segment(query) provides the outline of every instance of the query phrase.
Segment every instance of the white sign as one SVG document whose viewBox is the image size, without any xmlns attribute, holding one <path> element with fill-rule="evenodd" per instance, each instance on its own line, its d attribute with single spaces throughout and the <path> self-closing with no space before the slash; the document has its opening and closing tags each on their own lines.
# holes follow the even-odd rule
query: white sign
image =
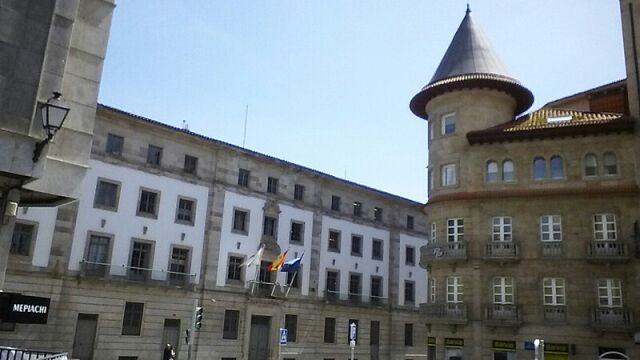
<svg viewBox="0 0 640 360">
<path fill-rule="evenodd" d="M 280 345 L 287 345 L 288 333 L 288 329 L 284 328 L 280 328 Z"/>
<path fill-rule="evenodd" d="M 355 322 L 353 322 L 349 325 L 350 327 L 350 334 L 349 339 L 354 342 L 356 341 L 357 326 L 356 326 Z"/>
<path fill-rule="evenodd" d="M 351 340 L 350 342 L 350 346 L 351 348 L 355 348 L 356 344 L 355 340 Z"/>
</svg>

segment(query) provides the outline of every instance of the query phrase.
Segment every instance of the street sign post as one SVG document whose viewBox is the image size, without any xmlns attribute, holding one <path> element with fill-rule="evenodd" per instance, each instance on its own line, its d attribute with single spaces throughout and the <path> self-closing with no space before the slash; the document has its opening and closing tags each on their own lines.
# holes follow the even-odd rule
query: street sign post
<svg viewBox="0 0 640 360">
<path fill-rule="evenodd" d="M 282 351 L 282 346 L 287 345 L 288 337 L 288 329 L 284 328 L 280 328 L 279 331 L 279 345 L 278 358 L 279 360 L 281 359 Z"/>
<path fill-rule="evenodd" d="M 351 352 L 351 360 L 354 360 L 354 352 L 356 344 L 357 330 L 357 326 L 355 322 L 351 322 L 349 326 L 349 337 L 350 343 L 349 341 Z"/>
</svg>

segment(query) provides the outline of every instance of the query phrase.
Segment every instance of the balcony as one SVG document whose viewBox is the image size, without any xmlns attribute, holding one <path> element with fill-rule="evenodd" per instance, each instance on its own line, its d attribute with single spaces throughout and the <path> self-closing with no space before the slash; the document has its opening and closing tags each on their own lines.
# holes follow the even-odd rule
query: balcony
<svg viewBox="0 0 640 360">
<path fill-rule="evenodd" d="M 377 296 L 366 296 L 361 294 L 353 293 L 341 293 L 337 291 L 331 290 L 325 290 L 324 294 L 325 300 L 329 302 L 342 304 L 347 305 L 363 305 L 380 306 L 388 304 L 388 299 L 383 297 Z"/>
<path fill-rule="evenodd" d="M 542 249 L 542 257 L 550 258 L 557 257 L 561 257 L 563 254 L 563 249 L 562 242 L 560 241 L 543 241 L 542 243 L 541 241 Z"/>
<path fill-rule="evenodd" d="M 566 321 L 566 306 L 560 305 L 544 305 L 544 320 L 547 322 L 556 322 L 561 323 Z"/>
<path fill-rule="evenodd" d="M 425 267 L 430 263 L 434 261 L 445 262 L 465 261 L 467 258 L 466 244 L 463 240 L 458 242 L 434 243 L 429 244 L 421 248 L 421 266 Z"/>
<path fill-rule="evenodd" d="M 4 360 L 5 359 L 27 360 L 34 359 L 61 360 L 68 360 L 68 352 L 61 353 L 45 351 L 34 350 L 14 348 L 10 347 L 0 346 L 0 359 Z"/>
<path fill-rule="evenodd" d="M 151 285 L 179 287 L 190 287 L 195 285 L 196 274 L 192 274 L 169 271 L 135 267 L 121 265 L 121 266 L 103 263 L 93 262 L 82 260 L 80 263 L 80 277 L 100 278 L 115 281 L 136 282 Z"/>
<path fill-rule="evenodd" d="M 592 325 L 596 330 L 603 331 L 629 331 L 633 329 L 633 320 L 631 311 L 623 307 L 616 308 L 610 307 L 598 307 L 592 311 Z"/>
<path fill-rule="evenodd" d="M 522 322 L 519 311 L 519 307 L 517 305 L 507 304 L 494 304 L 486 307 L 485 316 L 486 323 L 490 326 L 500 326 L 515 327 L 519 326 Z"/>
<path fill-rule="evenodd" d="M 485 259 L 490 260 L 505 260 L 514 261 L 519 259 L 519 253 L 518 244 L 512 241 L 489 241 L 486 246 L 485 253 Z"/>
<path fill-rule="evenodd" d="M 626 244 L 623 242 L 614 240 L 612 241 L 593 241 L 589 244 L 588 251 L 588 257 L 590 261 L 601 262 L 624 262 L 629 259 Z"/>
<path fill-rule="evenodd" d="M 290 288 L 288 285 L 284 285 L 277 283 L 262 281 L 252 281 L 254 280 L 245 282 L 245 286 L 248 294 L 254 297 L 273 298 L 283 298 L 288 296 Z"/>
<path fill-rule="evenodd" d="M 433 304 L 421 304 L 420 307 L 421 312 L 428 318 L 426 323 L 453 324 L 467 324 L 467 307 L 465 303 L 435 303 Z"/>
</svg>

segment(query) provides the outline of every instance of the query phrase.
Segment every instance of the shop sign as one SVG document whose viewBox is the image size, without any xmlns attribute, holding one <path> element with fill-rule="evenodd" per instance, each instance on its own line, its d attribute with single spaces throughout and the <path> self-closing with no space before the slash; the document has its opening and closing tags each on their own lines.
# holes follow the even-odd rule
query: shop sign
<svg viewBox="0 0 640 360">
<path fill-rule="evenodd" d="M 430 346 L 435 346 L 436 344 L 436 338 L 434 337 L 428 337 L 427 340 L 427 345 Z"/>
<path fill-rule="evenodd" d="M 562 344 L 546 343 L 545 341 L 544 350 L 546 352 L 553 353 L 568 354 L 569 352 L 569 345 L 567 344 Z"/>
<path fill-rule="evenodd" d="M 1 302 L 3 308 L 0 312 L 3 322 L 14 323 L 37 324 L 46 324 L 47 322 L 50 306 L 50 298 L 37 297 L 33 296 L 28 296 L 11 293 L 5 293 Z"/>
<path fill-rule="evenodd" d="M 516 343 L 517 342 L 513 341 L 493 340 L 492 344 L 492 348 L 495 350 L 510 351 L 516 351 Z"/>
<path fill-rule="evenodd" d="M 464 346 L 464 339 L 456 338 L 445 338 L 444 341 L 445 339 L 444 343 L 445 347 L 460 348 Z"/>
</svg>

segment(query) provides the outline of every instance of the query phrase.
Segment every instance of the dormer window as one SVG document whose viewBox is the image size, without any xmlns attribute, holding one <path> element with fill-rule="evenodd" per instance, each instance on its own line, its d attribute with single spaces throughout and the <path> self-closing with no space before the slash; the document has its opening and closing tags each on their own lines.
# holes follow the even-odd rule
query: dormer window
<svg viewBox="0 0 640 360">
<path fill-rule="evenodd" d="M 442 135 L 450 135 L 455 133 L 456 125 L 456 114 L 454 113 L 450 113 L 442 116 L 441 121 L 441 125 Z"/>
</svg>

